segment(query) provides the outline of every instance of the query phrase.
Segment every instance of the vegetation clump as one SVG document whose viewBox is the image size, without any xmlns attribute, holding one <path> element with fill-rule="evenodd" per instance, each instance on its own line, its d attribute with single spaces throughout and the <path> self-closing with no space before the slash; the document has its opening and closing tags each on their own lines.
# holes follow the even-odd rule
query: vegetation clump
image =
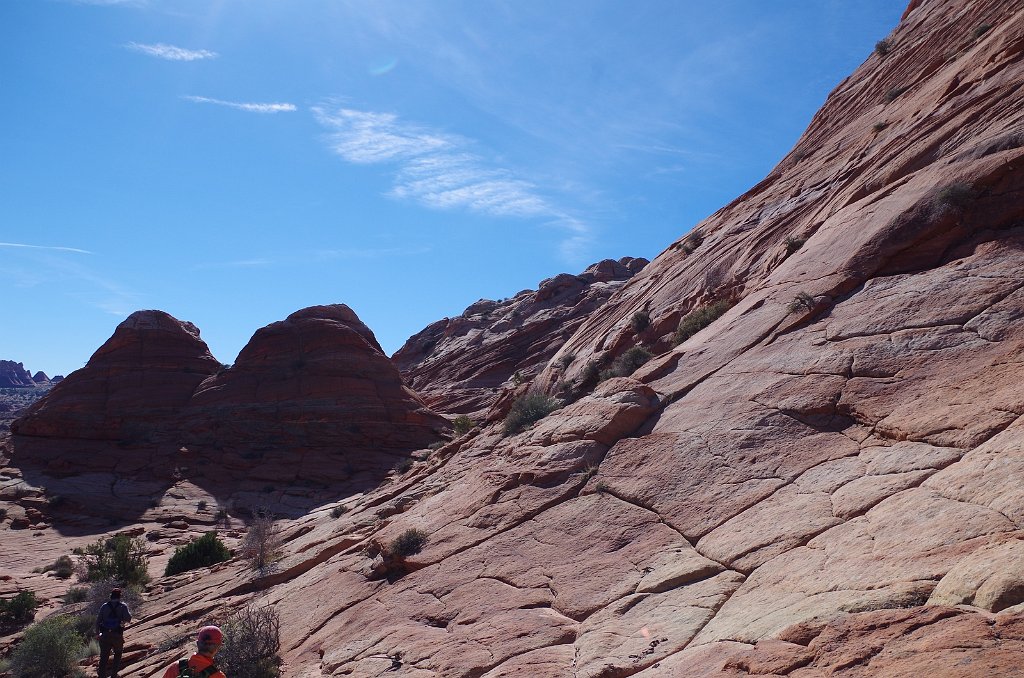
<svg viewBox="0 0 1024 678">
<path fill-rule="evenodd" d="M 63 615 L 54 615 L 30 627 L 26 630 L 23 638 L 10 656 L 14 678 L 63 678 L 75 675 L 77 663 L 84 647 L 84 640 L 75 627 L 75 618 Z"/>
<path fill-rule="evenodd" d="M 878 41 L 875 45 L 875 52 L 880 56 L 884 56 L 888 55 L 891 51 L 892 47 L 892 43 L 890 39 L 886 38 Z"/>
<path fill-rule="evenodd" d="M 973 30 L 972 35 L 974 39 L 978 39 L 988 32 L 992 28 L 991 24 L 983 23 L 978 26 Z"/>
<path fill-rule="evenodd" d="M 241 555 L 248 560 L 252 568 L 258 571 L 262 574 L 268 571 L 280 557 L 279 546 L 279 534 L 272 514 L 266 509 L 258 509 L 255 513 L 252 521 L 248 527 L 241 546 Z"/>
<path fill-rule="evenodd" d="M 463 435 L 469 431 L 475 426 L 475 422 L 466 415 L 459 415 L 452 420 L 453 428 L 456 435 Z"/>
<path fill-rule="evenodd" d="M 560 406 L 559 400 L 542 393 L 532 392 L 519 397 L 513 404 L 505 420 L 504 427 L 505 435 L 515 434 L 521 431 L 531 424 L 541 419 Z"/>
<path fill-rule="evenodd" d="M 876 134 L 882 132 L 888 127 L 888 123 L 880 121 L 873 124 L 872 129 Z"/>
<path fill-rule="evenodd" d="M 702 306 L 690 312 L 681 319 L 673 337 L 673 343 L 677 345 L 682 343 L 708 326 L 720 317 L 731 307 L 731 303 L 725 300 L 721 300 L 710 304 Z"/>
<path fill-rule="evenodd" d="M 217 664 L 227 675 L 251 678 L 277 678 L 280 674 L 280 620 L 278 612 L 271 606 L 249 606 L 234 614 L 221 624 L 221 629 L 224 635 L 224 643 L 217 657 Z"/>
<path fill-rule="evenodd" d="M 331 517 L 337 519 L 339 518 L 347 512 L 347 508 L 343 506 L 335 506 L 331 511 Z"/>
<path fill-rule="evenodd" d="M 650 315 L 649 310 L 645 308 L 634 313 L 631 318 L 630 323 L 632 330 L 637 334 L 641 333 L 650 326 Z"/>
<path fill-rule="evenodd" d="M 601 382 L 615 377 L 629 376 L 652 358 L 652 354 L 643 347 L 637 346 L 631 348 L 615 359 L 609 368 L 600 372 L 599 378 Z"/>
<path fill-rule="evenodd" d="M 814 297 L 805 292 L 800 292 L 795 296 L 793 300 L 789 305 L 790 312 L 809 311 L 813 310 L 816 304 Z"/>
<path fill-rule="evenodd" d="M 142 585 L 149 581 L 148 568 L 147 545 L 142 539 L 129 537 L 125 534 L 119 534 L 107 539 L 101 539 L 85 548 L 84 557 L 88 581 L 96 581 L 114 578 L 126 585 Z"/>
<path fill-rule="evenodd" d="M 575 353 L 567 353 L 562 355 L 559 359 L 558 364 L 563 370 L 567 369 L 574 361 L 576 357 Z"/>
<path fill-rule="evenodd" d="M 388 548 L 389 554 L 400 558 L 405 558 L 416 554 L 420 552 L 426 544 L 428 540 L 428 536 L 426 532 L 415 528 L 410 528 L 394 539 L 390 544 Z"/>
<path fill-rule="evenodd" d="M 217 536 L 216 532 L 211 531 L 198 538 L 176 549 L 165 569 L 165 576 L 173 575 L 203 567 L 207 567 L 230 559 L 231 553 L 225 545 Z"/>
<path fill-rule="evenodd" d="M 19 592 L 11 599 L 0 599 L 0 625 L 23 624 L 32 621 L 38 604 L 33 591 L 24 590 Z"/>
<path fill-rule="evenodd" d="M 806 238 L 791 236 L 787 236 L 784 242 L 787 254 L 787 255 L 791 255 L 803 247 L 806 241 Z"/>
<path fill-rule="evenodd" d="M 677 246 L 680 249 L 687 254 L 692 254 L 704 241 L 702 234 L 696 231 L 693 231 L 682 240 Z"/>
</svg>

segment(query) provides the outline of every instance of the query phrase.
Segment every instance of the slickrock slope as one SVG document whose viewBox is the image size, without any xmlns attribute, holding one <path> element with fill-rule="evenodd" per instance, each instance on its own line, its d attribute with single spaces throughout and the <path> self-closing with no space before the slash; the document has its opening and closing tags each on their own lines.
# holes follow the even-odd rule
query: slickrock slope
<svg viewBox="0 0 1024 678">
<path fill-rule="evenodd" d="M 239 469 L 249 476 L 286 483 L 301 478 L 327 483 L 345 479 L 369 469 L 380 471 L 389 469 L 412 450 L 422 449 L 439 440 L 440 434 L 451 427 L 447 420 L 428 410 L 414 393 L 404 386 L 397 369 L 383 353 L 373 334 L 346 305 L 308 307 L 257 331 L 231 368 L 203 382 L 190 401 L 183 424 L 190 447 L 215 448 L 224 463 L 230 459 L 223 451 L 241 452 L 247 458 L 237 459 Z"/>
<path fill-rule="evenodd" d="M 465 414 L 478 418 L 497 401 L 503 387 L 512 388 L 533 377 L 551 358 L 587 317 L 593 314 L 627 281 L 648 263 L 646 259 L 626 257 L 618 261 L 605 260 L 592 265 L 579 275 L 561 274 L 540 283 L 538 290 L 525 290 L 504 301 L 481 300 L 468 307 L 461 316 L 438 321 L 412 337 L 393 357 L 407 383 L 424 397 L 427 403 L 436 410 L 453 414 Z"/>
<path fill-rule="evenodd" d="M 1024 609 L 1024 279 L 1024 8 L 1015 0 L 925 0 L 913 3 L 888 43 L 837 88 L 791 154 L 758 186 L 696 227 L 700 236 L 680 241 L 630 280 L 578 329 L 533 382 L 536 389 L 573 379 L 578 398 L 519 433 L 505 437 L 498 422 L 472 430 L 378 489 L 330 505 L 282 524 L 283 558 L 275 571 L 258 577 L 239 562 L 155 582 L 129 649 L 131 675 L 152 676 L 181 652 L 160 643 L 249 602 L 273 605 L 281 614 L 286 675 L 441 678 L 677 678 L 759 676 L 874 678 L 1000 676 L 1019 671 Z M 591 385 L 582 376 L 639 342 L 657 355 L 633 374 Z M 681 317 L 703 303 L 724 299 L 735 303 L 726 314 L 676 347 L 671 338 Z M 424 550 L 405 559 L 384 557 L 380 549 L 412 527 L 430 535 Z M 638 334 L 630 320 L 647 308 L 652 324 Z"/>
</svg>

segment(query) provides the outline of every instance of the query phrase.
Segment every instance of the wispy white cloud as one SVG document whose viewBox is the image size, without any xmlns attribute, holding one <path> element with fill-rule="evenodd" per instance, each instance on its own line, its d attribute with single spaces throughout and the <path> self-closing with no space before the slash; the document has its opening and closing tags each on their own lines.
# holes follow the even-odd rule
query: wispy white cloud
<svg viewBox="0 0 1024 678">
<path fill-rule="evenodd" d="M 356 164 L 390 164 L 395 166 L 394 183 L 390 193 L 393 197 L 410 200 L 436 209 L 464 209 L 486 215 L 545 218 L 577 235 L 587 231 L 585 224 L 569 217 L 551 203 L 533 183 L 504 168 L 498 167 L 473 150 L 475 144 L 467 138 L 404 121 L 394 114 L 320 106 L 312 109 L 318 122 L 328 130 L 327 141 L 331 150 L 346 161 Z"/>
<path fill-rule="evenodd" d="M 191 61 L 215 58 L 220 55 L 215 52 L 207 50 L 193 50 L 161 43 L 149 44 L 143 44 L 135 42 L 125 43 L 125 48 L 151 56 L 172 61 Z"/>
<path fill-rule="evenodd" d="M 9 248 L 20 248 L 40 250 L 61 251 L 82 254 L 92 254 L 92 252 L 87 250 L 72 247 L 54 246 L 46 246 L 18 243 L 0 242 L 0 247 Z"/>
<path fill-rule="evenodd" d="M 208 103 L 232 108 L 248 112 L 265 113 L 294 112 L 298 109 L 294 104 L 288 103 L 259 103 L 233 102 L 199 96 L 183 96 L 182 98 L 186 100 L 198 103 Z"/>
</svg>

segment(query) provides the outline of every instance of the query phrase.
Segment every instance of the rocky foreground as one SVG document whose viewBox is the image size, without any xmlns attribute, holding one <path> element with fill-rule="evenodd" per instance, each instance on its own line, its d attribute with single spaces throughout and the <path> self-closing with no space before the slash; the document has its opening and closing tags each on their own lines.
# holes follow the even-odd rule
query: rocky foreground
<svg viewBox="0 0 1024 678">
<path fill-rule="evenodd" d="M 282 558 L 276 569 L 258 576 L 241 561 L 153 581 L 129 645 L 130 675 L 151 676 L 180 652 L 169 639 L 250 602 L 274 605 L 281 615 L 285 676 L 669 678 L 732 676 L 965 678 L 1016 675 L 1024 647 L 1024 279 L 1024 10 L 1016 0 L 915 0 L 888 40 L 833 92 L 792 152 L 758 185 L 702 223 L 616 289 L 525 382 L 476 383 L 459 370 L 457 351 L 431 378 L 484 391 L 462 401 L 479 425 L 437 449 L 404 450 L 415 463 L 358 489 L 313 488 L 308 512 L 281 520 Z M 98 533 L 130 528 L 151 535 L 154 575 L 169 547 L 215 523 L 197 500 L 228 507 L 229 538 L 240 533 L 252 490 L 215 487 L 193 471 L 120 473 L 139 441 L 74 440 L 75 427 L 47 428 L 72 375 L 17 430 L 8 447 L 0 496 L 27 521 L 16 531 L 7 517 L 0 546 L 7 590 L 26 585 L 53 599 L 65 585 L 32 570 Z M 218 440 L 213 427 L 183 430 L 180 437 L 206 449 L 204 468 L 246 468 L 237 460 L 256 451 L 257 435 L 220 457 L 216 447 L 270 421 L 251 405 L 281 398 L 282 412 L 344 393 L 343 387 L 298 396 L 278 383 L 307 368 L 284 350 L 251 352 L 252 364 L 273 364 L 276 379 L 251 380 L 240 367 L 203 376 L 188 402 L 207 397 L 213 410 L 245 424 Z M 562 396 L 563 406 L 522 431 L 506 435 L 502 422 L 514 398 L 531 388 Z M 87 487 L 77 521 L 48 506 L 38 486 L 60 483 L 75 502 L 75 483 L 95 472 L 111 474 Z M 89 516 L 95 504 L 133 493 L 150 499 L 130 524 L 109 525 Z M 425 549 L 388 570 L 378 548 L 412 527 L 429 535 Z M 628 376 L 600 375 L 638 345 L 654 356 Z M 390 455 L 366 446 L 358 454 L 375 468 Z M 177 445 L 172 426 L 146 444 Z M 76 458 L 61 451 L 90 444 L 97 453 Z M 265 494 L 280 508 L 291 495 L 279 488 Z M 695 310 L 709 325 L 693 332 Z M 96 471 L 93 459 L 116 466 Z M 291 417 L 290 432 L 307 430 Z"/>
</svg>

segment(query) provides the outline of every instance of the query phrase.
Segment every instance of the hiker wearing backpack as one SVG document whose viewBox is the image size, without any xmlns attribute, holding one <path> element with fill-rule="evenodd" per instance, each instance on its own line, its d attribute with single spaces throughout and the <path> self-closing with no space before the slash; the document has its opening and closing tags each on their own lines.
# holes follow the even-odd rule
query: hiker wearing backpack
<svg viewBox="0 0 1024 678">
<path fill-rule="evenodd" d="M 226 678 L 225 674 L 220 671 L 214 663 L 214 657 L 221 647 L 223 640 L 223 634 L 217 626 L 206 626 L 199 630 L 197 638 L 197 652 L 188 659 L 182 659 L 169 666 L 164 674 L 163 678 Z"/>
<path fill-rule="evenodd" d="M 100 650 L 100 660 L 98 670 L 98 678 L 108 678 L 107 670 L 108 660 L 113 651 L 113 660 L 110 664 L 109 678 L 117 678 L 123 650 L 124 642 L 123 631 L 132 618 L 128 607 L 121 599 L 121 589 L 116 587 L 111 590 L 109 600 L 103 603 L 98 612 L 96 622 L 96 628 Z"/>
</svg>

